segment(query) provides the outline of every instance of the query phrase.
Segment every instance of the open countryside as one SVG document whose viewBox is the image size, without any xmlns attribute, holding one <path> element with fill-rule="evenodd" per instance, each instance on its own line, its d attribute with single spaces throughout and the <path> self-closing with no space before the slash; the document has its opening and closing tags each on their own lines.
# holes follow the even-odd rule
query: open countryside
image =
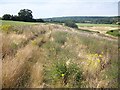
<svg viewBox="0 0 120 90">
<path fill-rule="evenodd" d="M 109 88 L 118 88 L 119 86 L 118 80 L 119 72 L 118 65 L 119 67 L 118 60 L 120 47 L 118 45 L 118 39 L 120 35 L 119 30 L 119 16 L 109 17 L 96 17 L 92 16 L 88 17 L 80 17 L 82 16 L 76 17 L 77 16 L 69 17 L 62 17 L 34 19 L 32 15 L 32 11 L 29 9 L 21 9 L 18 13 L 18 15 L 4 14 L 1 18 L 0 23 L 1 21 L 0 30 L 0 38 L 2 42 L 0 45 L 1 50 L 0 51 L 2 55 L 2 69 L 0 72 L 2 74 L 0 77 L 3 80 L 0 83 L 3 89 L 6 88 L 49 88 L 47 89 L 54 88 L 102 88 L 100 89 Z"/>
</svg>

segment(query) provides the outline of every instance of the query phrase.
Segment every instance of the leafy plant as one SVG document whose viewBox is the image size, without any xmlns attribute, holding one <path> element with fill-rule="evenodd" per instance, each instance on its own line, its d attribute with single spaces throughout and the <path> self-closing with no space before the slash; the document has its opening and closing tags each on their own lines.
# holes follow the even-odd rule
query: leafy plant
<svg viewBox="0 0 120 90">
<path fill-rule="evenodd" d="M 76 64 L 69 61 L 65 62 L 64 61 L 60 61 L 55 63 L 54 63 L 52 67 L 47 73 L 48 76 L 49 74 L 48 78 L 49 76 L 49 81 L 50 79 L 53 85 L 60 84 L 61 87 L 80 87 L 81 85 L 82 79 L 83 79 L 81 67 L 80 69 Z"/>
</svg>

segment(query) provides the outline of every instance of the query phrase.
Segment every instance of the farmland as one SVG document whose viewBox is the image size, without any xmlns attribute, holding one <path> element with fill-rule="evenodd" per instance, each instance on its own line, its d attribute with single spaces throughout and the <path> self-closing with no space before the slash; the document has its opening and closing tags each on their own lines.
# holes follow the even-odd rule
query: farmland
<svg viewBox="0 0 120 90">
<path fill-rule="evenodd" d="M 87 26 L 88 27 L 99 26 L 99 27 L 102 26 L 108 26 L 113 27 L 117 27 L 119 25 L 113 24 L 96 24 L 84 23 L 77 23 L 77 25 L 82 27 Z"/>
<path fill-rule="evenodd" d="M 108 31 L 113 30 L 118 30 L 118 25 L 114 24 L 87 24 L 77 23 L 77 24 L 80 30 L 81 29 L 91 31 L 98 32 L 102 34 L 109 35 L 111 35 L 116 36 L 112 34 L 114 34 L 115 33 L 111 34 L 107 33 Z M 119 32 L 116 33 L 119 34 Z"/>
<path fill-rule="evenodd" d="M 0 37 L 2 37 L 2 44 L 0 44 L 0 47 L 2 47 L 2 82 L 3 80 L 2 87 L 5 88 L 61 88 L 59 87 L 68 88 L 114 88 L 118 87 L 118 81 L 117 83 L 118 73 L 118 40 L 115 38 L 107 37 L 99 35 L 99 33 L 94 33 L 86 32 L 63 26 L 63 25 L 47 23 L 35 23 L 8 21 L 3 21 L 1 26 L 0 27 L 1 28 Z M 110 29 L 117 28 L 117 25 L 102 25 L 98 24 L 100 25 L 94 25 L 96 27 L 102 28 L 102 29 L 98 29 L 101 33 L 104 28 L 107 31 L 105 27 L 109 27 Z M 91 24 L 78 24 L 80 29 L 85 29 L 89 30 L 92 28 L 93 30 L 93 24 L 91 27 Z"/>
<path fill-rule="evenodd" d="M 8 20 L 4 21 L 0 20 L 0 24 L 5 25 L 19 25 L 17 26 L 22 25 L 29 25 L 38 24 L 38 23 L 26 22 L 14 21 L 6 21 Z"/>
</svg>

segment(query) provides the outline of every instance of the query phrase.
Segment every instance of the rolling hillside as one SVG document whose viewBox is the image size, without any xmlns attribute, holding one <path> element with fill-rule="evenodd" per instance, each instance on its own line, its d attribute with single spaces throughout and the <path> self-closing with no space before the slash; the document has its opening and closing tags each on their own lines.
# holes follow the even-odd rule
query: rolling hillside
<svg viewBox="0 0 120 90">
<path fill-rule="evenodd" d="M 61 87 L 66 88 L 114 88 L 118 87 L 117 76 L 118 78 L 118 43 L 117 39 L 112 38 L 99 35 L 99 33 L 94 33 L 86 32 L 70 28 L 62 25 L 46 23 L 36 24 L 28 24 L 24 23 L 24 25 L 4 24 L 0 27 L 2 32 L 0 32 L 0 37 L 2 37 L 2 44 L 0 44 L 0 47 L 2 47 L 2 82 L 3 80 L 2 87 L 5 88 L 12 88 L 10 87 L 17 88 L 57 88 Z"/>
</svg>

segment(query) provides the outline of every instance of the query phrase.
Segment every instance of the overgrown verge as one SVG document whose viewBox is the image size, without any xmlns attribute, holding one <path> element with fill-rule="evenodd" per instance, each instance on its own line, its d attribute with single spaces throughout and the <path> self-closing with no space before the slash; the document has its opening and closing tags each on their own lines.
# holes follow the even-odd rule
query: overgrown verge
<svg viewBox="0 0 120 90">
<path fill-rule="evenodd" d="M 68 88 L 116 88 L 117 86 L 118 68 L 118 54 L 117 50 L 118 48 L 117 44 L 118 45 L 116 41 L 110 41 L 101 37 L 101 38 L 96 37 L 81 33 L 77 33 L 73 32 L 62 26 L 52 25 L 47 24 L 47 25 L 30 26 L 14 27 L 14 31 L 13 29 L 8 33 L 7 33 L 3 31 L 2 33 L 8 37 L 4 37 L 3 43 L 7 43 L 8 40 L 8 44 L 4 44 L 4 46 L 3 50 L 7 53 L 9 53 L 4 57 L 9 56 L 9 58 L 4 58 L 3 63 L 3 87 L 11 87 L 32 88 L 61 88 L 59 87 Z M 20 47 L 16 49 L 16 48 L 12 48 L 12 51 L 11 48 L 11 43 L 9 45 L 9 39 L 12 43 L 15 42 L 19 43 Z M 15 50 L 17 51 L 13 57 L 11 59 L 11 54 Z M 16 47 L 16 45 L 13 45 L 13 47 Z M 25 36 L 25 39 L 22 37 Z M 10 48 L 10 53 L 9 51 Z"/>
<path fill-rule="evenodd" d="M 120 30 L 109 30 L 111 31 L 107 31 L 106 34 L 107 34 L 118 37 L 120 36 Z"/>
</svg>

